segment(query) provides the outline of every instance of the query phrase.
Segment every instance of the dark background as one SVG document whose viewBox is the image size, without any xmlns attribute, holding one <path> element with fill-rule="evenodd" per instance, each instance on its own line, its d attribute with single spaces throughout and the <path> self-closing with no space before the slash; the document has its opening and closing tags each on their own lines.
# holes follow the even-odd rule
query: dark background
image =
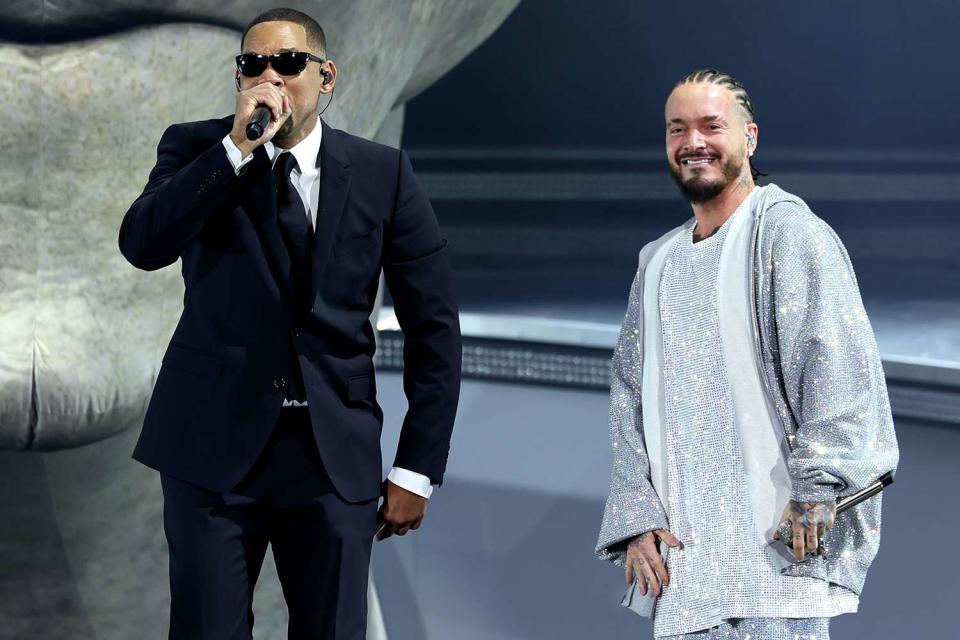
<svg viewBox="0 0 960 640">
<path fill-rule="evenodd" d="M 501 28 L 459 66 L 407 105 L 404 144 L 430 194 L 451 248 L 463 311 L 597 321 L 615 327 L 620 321 L 641 246 L 692 216 L 668 176 L 664 154 L 662 105 L 676 80 L 695 68 L 719 67 L 744 82 L 753 100 L 760 129 L 757 163 L 775 183 L 803 197 L 839 234 L 849 250 L 886 364 L 891 355 L 935 359 L 942 374 L 960 367 L 960 253 L 956 248 L 960 178 L 957 64 L 960 59 L 960 2 L 675 2 L 523 0 Z M 486 639 L 651 637 L 651 624 L 619 608 L 622 574 L 592 557 L 610 470 L 603 393 L 465 381 L 447 481 L 431 501 L 431 516 L 421 532 L 390 547 L 376 547 L 374 565 L 390 632 L 405 637 Z M 894 416 L 902 455 L 897 481 L 885 494 L 883 542 L 862 596 L 859 613 L 833 619 L 831 638 L 956 638 L 949 604 L 959 597 L 948 549 L 936 541 L 958 524 L 945 496 L 958 482 L 956 387 L 929 378 L 910 389 L 901 381 L 894 411 L 904 411 L 907 389 L 926 413 L 939 406 L 943 423 Z M 403 405 L 399 378 L 380 376 L 387 435 L 396 432 Z"/>
<path fill-rule="evenodd" d="M 960 94 L 955 79 L 959 62 L 956 29 L 960 21 L 960 3 L 932 0 L 910 3 L 892 1 L 804 2 L 690 2 L 675 4 L 620 0 L 551 2 L 524 0 L 507 22 L 457 68 L 409 104 L 405 143 L 409 146 L 490 145 L 663 146 L 662 114 L 665 97 L 679 77 L 696 68 L 717 67 L 741 79 L 754 99 L 764 144 L 789 149 L 934 150 L 953 151 L 957 140 L 956 104 Z"/>
<path fill-rule="evenodd" d="M 663 148 L 663 104 L 675 81 L 693 69 L 715 66 L 743 81 L 754 103 L 760 131 L 756 165 L 771 175 L 766 179 L 800 195 L 839 232 L 853 259 L 869 310 L 882 313 L 905 302 L 952 304 L 960 299 L 960 283 L 956 277 L 960 158 L 956 153 L 960 86 L 954 80 L 960 53 L 955 28 L 960 22 L 960 4 L 953 2 L 691 2 L 675 4 L 621 0 L 549 2 L 525 0 L 492 37 L 453 71 L 408 104 L 404 138 L 452 246 L 463 307 L 610 320 L 621 313 L 640 246 L 692 215 L 668 177 Z"/>
</svg>

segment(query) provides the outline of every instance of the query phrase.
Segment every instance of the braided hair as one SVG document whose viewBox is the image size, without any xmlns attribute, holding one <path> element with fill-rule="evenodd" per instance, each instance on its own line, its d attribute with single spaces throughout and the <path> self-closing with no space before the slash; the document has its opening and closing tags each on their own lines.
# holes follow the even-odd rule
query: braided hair
<svg viewBox="0 0 960 640">
<path fill-rule="evenodd" d="M 724 87 L 733 93 L 739 105 L 745 114 L 747 123 L 755 122 L 753 104 L 743 84 L 729 74 L 713 68 L 707 68 L 694 71 L 688 74 L 675 84 L 675 88 L 685 84 L 702 83 L 709 83 Z M 754 168 L 752 157 L 747 157 L 753 179 L 769 175 Z"/>
</svg>

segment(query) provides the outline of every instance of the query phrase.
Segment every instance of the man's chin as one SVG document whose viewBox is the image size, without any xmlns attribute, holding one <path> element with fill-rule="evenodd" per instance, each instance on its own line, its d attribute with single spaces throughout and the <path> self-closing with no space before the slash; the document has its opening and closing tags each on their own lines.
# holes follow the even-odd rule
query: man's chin
<svg viewBox="0 0 960 640">
<path fill-rule="evenodd" d="M 709 201 L 721 194 L 726 186 L 723 181 L 717 180 L 706 180 L 702 178 L 697 177 L 684 180 L 676 180 L 683 196 L 692 204 L 701 204 Z"/>
<path fill-rule="evenodd" d="M 294 124 L 290 116 L 283 124 L 277 132 L 275 137 L 282 139 L 288 138 L 292 133 L 294 129 Z"/>
</svg>

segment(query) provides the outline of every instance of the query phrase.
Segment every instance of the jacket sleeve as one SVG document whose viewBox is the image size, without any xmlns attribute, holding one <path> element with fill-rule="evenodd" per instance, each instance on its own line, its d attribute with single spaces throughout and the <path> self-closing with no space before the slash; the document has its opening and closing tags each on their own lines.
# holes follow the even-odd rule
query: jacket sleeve
<svg viewBox="0 0 960 640">
<path fill-rule="evenodd" d="M 838 236 L 826 223 L 805 209 L 785 204 L 786 211 L 775 212 L 776 204 L 767 215 L 774 215 L 769 251 L 771 258 L 771 297 L 784 393 L 797 428 L 788 462 L 793 485 L 791 498 L 798 501 L 821 501 L 850 495 L 897 466 L 898 450 L 883 370 L 871 325 L 865 312 L 850 259 Z"/>
<path fill-rule="evenodd" d="M 461 340 L 458 311 L 453 292 L 453 282 L 446 240 L 441 235 L 437 221 L 427 196 L 416 180 L 408 156 L 401 150 L 394 212 L 385 235 L 383 271 L 386 283 L 392 295 L 397 320 L 404 335 L 403 359 L 404 363 L 403 382 L 408 408 L 401 431 L 394 465 L 429 477 L 434 484 L 442 484 L 459 397 L 461 366 Z"/>
<path fill-rule="evenodd" d="M 668 527 L 666 514 L 661 502 L 651 483 L 650 465 L 644 441 L 640 390 L 642 383 L 641 360 L 643 336 L 639 321 L 642 317 L 642 274 L 638 271 L 631 289 L 628 306 L 613 356 L 611 371 L 609 415 L 609 427 L 613 458 L 610 492 L 607 499 L 596 549 L 598 558 L 623 566 L 627 543 L 639 534 L 655 529 Z"/>
<path fill-rule="evenodd" d="M 156 164 L 150 174 L 143 192 L 134 202 L 123 218 L 119 233 L 119 244 L 121 252 L 132 265 L 145 270 L 154 270 L 173 264 L 182 253 L 186 245 L 201 229 L 205 221 L 238 179 L 220 140 L 193 158 L 188 125 L 173 125 L 165 131 L 158 145 Z"/>
</svg>

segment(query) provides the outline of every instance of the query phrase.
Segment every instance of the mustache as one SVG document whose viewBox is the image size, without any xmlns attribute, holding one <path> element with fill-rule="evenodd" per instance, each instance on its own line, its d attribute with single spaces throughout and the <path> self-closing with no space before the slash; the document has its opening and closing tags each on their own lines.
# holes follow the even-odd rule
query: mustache
<svg viewBox="0 0 960 640">
<path fill-rule="evenodd" d="M 720 154 L 713 152 L 687 152 L 676 155 L 676 160 L 678 163 L 685 159 L 690 158 L 705 158 L 718 159 L 720 158 Z"/>
</svg>

